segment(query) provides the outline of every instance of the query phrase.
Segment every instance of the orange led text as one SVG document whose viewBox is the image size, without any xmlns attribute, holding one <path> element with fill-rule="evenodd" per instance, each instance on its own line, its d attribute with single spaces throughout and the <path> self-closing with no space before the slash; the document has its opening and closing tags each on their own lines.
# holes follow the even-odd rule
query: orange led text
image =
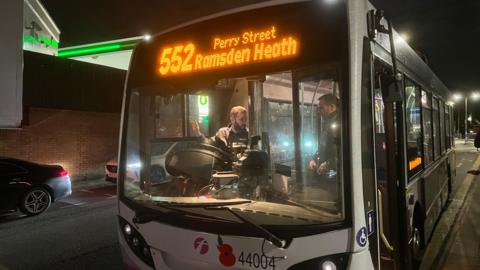
<svg viewBox="0 0 480 270">
<path fill-rule="evenodd" d="M 266 30 L 260 31 L 246 31 L 237 36 L 223 37 L 216 37 L 212 39 L 212 47 L 211 51 L 205 50 L 200 51 L 193 42 L 188 42 L 171 46 L 166 46 L 161 49 L 159 54 L 157 70 L 161 76 L 165 76 L 188 73 L 197 71 L 206 70 L 266 61 L 278 60 L 298 55 L 300 44 L 299 39 L 291 35 L 280 36 L 274 25 Z"/>
</svg>

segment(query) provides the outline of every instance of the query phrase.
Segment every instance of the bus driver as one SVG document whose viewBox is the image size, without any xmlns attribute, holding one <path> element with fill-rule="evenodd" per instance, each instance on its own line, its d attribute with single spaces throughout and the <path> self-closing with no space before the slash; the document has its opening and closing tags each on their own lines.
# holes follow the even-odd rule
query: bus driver
<svg viewBox="0 0 480 270">
<path fill-rule="evenodd" d="M 231 151 L 236 143 L 246 146 L 248 141 L 248 128 L 246 127 L 247 119 L 247 111 L 244 107 L 240 106 L 236 106 L 231 109 L 230 114 L 230 122 L 228 126 L 220 128 L 212 139 L 216 145 L 225 150 Z M 205 137 L 200 131 L 199 125 L 196 121 L 192 121 L 192 127 L 193 133 Z"/>
<path fill-rule="evenodd" d="M 338 119 L 337 109 L 338 105 L 338 99 L 332 94 L 325 94 L 319 98 L 318 110 L 322 120 L 320 134 L 319 133 L 318 151 L 315 156 L 314 159 L 310 160 L 308 166 L 310 170 L 314 171 L 318 174 L 324 174 L 332 170 L 336 172 L 337 155 Z"/>
</svg>

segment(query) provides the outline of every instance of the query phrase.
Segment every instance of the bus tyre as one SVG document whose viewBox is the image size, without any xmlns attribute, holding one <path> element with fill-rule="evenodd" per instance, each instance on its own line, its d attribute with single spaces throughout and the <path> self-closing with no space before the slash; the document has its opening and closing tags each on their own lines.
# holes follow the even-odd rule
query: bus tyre
<svg viewBox="0 0 480 270">
<path fill-rule="evenodd" d="M 412 253 L 412 268 L 415 269 L 419 269 L 422 259 L 424 246 L 422 237 L 423 233 L 423 230 L 418 226 L 414 226 L 413 230 Z"/>
</svg>

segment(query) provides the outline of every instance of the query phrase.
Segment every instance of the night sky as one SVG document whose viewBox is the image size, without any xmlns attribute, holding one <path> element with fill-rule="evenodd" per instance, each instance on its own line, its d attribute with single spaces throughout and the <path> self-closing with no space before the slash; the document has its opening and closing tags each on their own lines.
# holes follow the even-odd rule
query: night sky
<svg viewBox="0 0 480 270">
<path fill-rule="evenodd" d="M 416 49 L 423 52 L 428 58 L 429 64 L 440 79 L 454 92 L 469 92 L 476 89 L 480 90 L 480 74 L 476 64 L 480 62 L 480 55 L 477 50 L 480 39 L 480 1 L 476 0 L 373 0 L 374 5 L 385 10 L 388 15 L 392 18 L 396 29 L 400 32 L 406 32 L 410 38 L 409 43 Z M 134 1 L 130 0 L 71 0 L 67 1 L 57 0 L 41 0 L 61 31 L 61 47 L 65 47 L 83 44 L 142 35 L 146 33 L 154 33 L 183 22 L 219 11 L 242 5 L 260 2 L 262 0 L 183 0 L 171 1 L 149 0 Z"/>
</svg>

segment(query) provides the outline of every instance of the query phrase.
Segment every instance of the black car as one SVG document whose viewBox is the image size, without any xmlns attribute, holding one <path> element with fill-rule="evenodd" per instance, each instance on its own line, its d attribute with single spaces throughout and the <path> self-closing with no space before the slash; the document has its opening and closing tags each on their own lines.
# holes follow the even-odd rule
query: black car
<svg viewBox="0 0 480 270">
<path fill-rule="evenodd" d="M 0 212 L 4 212 L 13 211 L 18 209 L 26 215 L 37 215 L 47 210 L 52 203 L 57 200 L 72 194 L 70 177 L 65 169 L 58 165 L 46 165 L 10 158 L 0 157 Z"/>
</svg>

